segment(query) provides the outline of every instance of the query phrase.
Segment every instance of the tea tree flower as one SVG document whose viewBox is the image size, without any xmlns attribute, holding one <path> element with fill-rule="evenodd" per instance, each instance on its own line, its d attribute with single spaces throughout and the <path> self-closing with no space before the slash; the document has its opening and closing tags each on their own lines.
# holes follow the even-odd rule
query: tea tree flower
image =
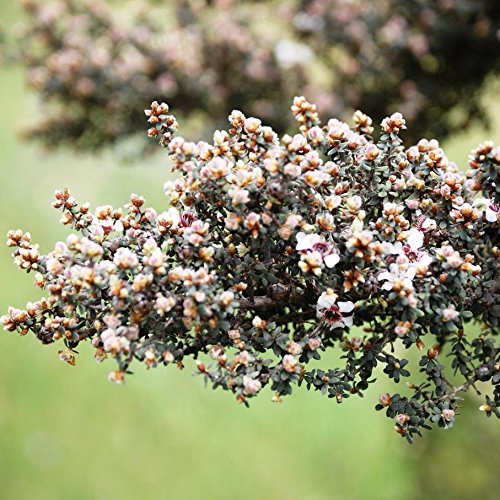
<svg viewBox="0 0 500 500">
<path fill-rule="evenodd" d="M 301 232 L 297 234 L 297 242 L 296 250 L 304 254 L 313 253 L 319 254 L 321 256 L 322 260 L 327 268 L 332 268 L 339 262 L 340 258 L 338 254 L 334 252 L 333 246 L 325 241 L 323 237 L 317 234 L 311 234 L 307 235 Z"/>
<path fill-rule="evenodd" d="M 492 144 L 481 145 L 470 157 L 471 171 L 464 176 L 448 160 L 436 141 L 422 141 L 406 150 L 398 134 L 405 128 L 405 117 L 397 113 L 384 120 L 382 137 L 374 143 L 371 119 L 357 111 L 353 127 L 333 118 L 323 127 L 315 105 L 298 96 L 291 107 L 301 132 L 281 139 L 262 121 L 235 110 L 229 117 L 230 130 L 213 133 L 213 143 L 190 143 L 176 136 L 177 121 L 165 103 L 153 102 L 146 115 L 151 135 L 167 150 L 179 178 L 164 185 L 171 205 L 155 210 L 137 193 L 119 210 L 105 204 L 92 211 L 88 204 L 80 205 L 67 189 L 57 191 L 54 205 L 73 232 L 45 256 L 22 230 L 9 231 L 7 241 L 17 266 L 34 274 L 35 283 L 46 296 L 21 308 L 11 306 L 1 320 L 5 330 L 25 335 L 31 332 L 43 343 L 63 343 L 59 359 L 74 366 L 79 343 L 90 341 L 97 362 L 114 361 L 117 365 L 108 379 L 121 384 L 137 363 L 154 370 L 162 365 L 186 366 L 190 357 L 196 359 L 196 372 L 214 387 L 229 391 L 243 405 L 270 388 L 277 402 L 293 392 L 295 385 L 317 390 L 341 403 L 353 395 L 368 396 L 370 386 L 378 376 L 409 383 L 401 391 L 381 396 L 376 407 L 393 419 L 397 433 L 409 440 L 431 425 L 450 429 L 456 420 L 462 393 L 482 382 L 487 402 L 481 407 L 486 415 L 500 415 L 499 280 L 499 219 L 490 215 L 499 200 L 497 188 L 500 154 Z M 338 367 L 311 368 L 310 361 L 322 363 L 323 351 L 342 350 Z M 472 320 L 481 327 L 465 335 L 464 328 Z M 405 350 L 414 351 L 418 363 L 409 363 Z M 443 183 L 451 190 L 442 196 Z"/>
<path fill-rule="evenodd" d="M 353 317 L 348 314 L 354 310 L 354 304 L 349 301 L 345 302 L 341 301 L 337 302 L 337 296 L 333 290 L 329 289 L 322 293 L 318 300 L 316 308 L 318 317 L 332 328 L 340 328 L 350 326 L 353 324 Z"/>
</svg>

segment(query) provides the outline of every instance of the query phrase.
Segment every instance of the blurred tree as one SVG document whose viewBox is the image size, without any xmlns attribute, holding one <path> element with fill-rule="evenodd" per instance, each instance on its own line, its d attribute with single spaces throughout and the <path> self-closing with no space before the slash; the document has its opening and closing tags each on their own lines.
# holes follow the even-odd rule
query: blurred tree
<svg viewBox="0 0 500 500">
<path fill-rule="evenodd" d="M 139 113 L 154 98 L 164 99 L 183 115 L 224 116 L 236 108 L 260 116 L 281 133 L 289 126 L 285 103 L 295 95 L 305 94 L 317 102 L 319 111 L 345 119 L 357 107 L 373 116 L 378 121 L 395 110 L 402 111 L 411 126 L 411 140 L 424 135 L 437 135 L 442 137 L 485 116 L 476 91 L 488 75 L 498 71 L 500 64 L 500 41 L 498 33 L 500 2 L 485 0 L 385 0 L 376 3 L 364 0 L 305 0 L 286 3 L 224 0 L 176 0 L 168 6 L 155 1 L 128 4 L 124 9 L 109 9 L 101 0 L 59 0 L 43 5 L 35 0 L 22 0 L 28 17 L 20 33 L 10 39 L 13 55 L 27 70 L 29 84 L 40 96 L 43 117 L 25 133 L 51 146 L 66 144 L 82 150 L 95 150 L 120 141 L 142 131 Z M 462 108 L 464 119 L 458 119 L 448 111 L 458 105 Z"/>
</svg>

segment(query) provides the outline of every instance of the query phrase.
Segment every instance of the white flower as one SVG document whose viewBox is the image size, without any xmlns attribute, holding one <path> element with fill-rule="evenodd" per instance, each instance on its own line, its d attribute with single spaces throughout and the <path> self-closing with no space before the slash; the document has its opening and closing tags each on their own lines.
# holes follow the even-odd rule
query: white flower
<svg viewBox="0 0 500 500">
<path fill-rule="evenodd" d="M 407 238 L 404 246 L 400 241 L 394 244 L 390 253 L 398 255 L 398 263 L 408 263 L 425 267 L 428 267 L 432 261 L 431 255 L 427 252 L 420 250 L 424 242 L 424 233 L 416 228 L 411 228 L 408 232 Z"/>
<path fill-rule="evenodd" d="M 83 254 L 89 257 L 94 257 L 101 256 L 104 251 L 102 247 L 98 244 L 87 238 L 82 238 L 78 246 L 79 251 Z"/>
<path fill-rule="evenodd" d="M 412 228 L 408 231 L 407 242 L 411 250 L 414 251 L 418 250 L 423 245 L 424 241 L 424 233 L 415 228 Z"/>
<path fill-rule="evenodd" d="M 348 207 L 351 212 L 355 212 L 361 208 L 362 204 L 362 199 L 359 195 L 354 195 L 354 196 L 346 198 L 344 201 L 345 205 Z"/>
<path fill-rule="evenodd" d="M 296 248 L 298 252 L 306 253 L 315 252 L 319 253 L 326 267 L 332 268 L 340 261 L 340 257 L 336 252 L 335 254 L 333 246 L 329 243 L 320 235 L 314 233 L 312 234 L 306 234 L 302 232 L 299 232 L 296 237 L 298 242 Z"/>
<path fill-rule="evenodd" d="M 355 217 L 351 225 L 351 233 L 354 234 L 362 231 L 363 229 L 363 222 L 361 218 L 359 218 L 359 214 L 358 213 L 358 217 Z"/>
<path fill-rule="evenodd" d="M 342 200 L 341 196 L 337 195 L 331 195 L 325 198 L 325 203 L 326 207 L 330 210 L 332 210 L 336 208 L 341 205 L 342 201 Z"/>
<path fill-rule="evenodd" d="M 157 225 L 165 227 L 177 227 L 180 223 L 180 213 L 176 208 L 172 207 L 165 212 L 159 213 L 157 220 Z"/>
<path fill-rule="evenodd" d="M 500 207 L 498 204 L 494 204 L 492 203 L 486 208 L 485 213 L 486 220 L 489 222 L 497 222 L 500 217 Z"/>
<path fill-rule="evenodd" d="M 414 266 L 404 265 L 394 263 L 390 265 L 389 271 L 384 271 L 378 275 L 378 281 L 386 281 L 381 288 L 383 290 L 392 291 L 390 290 L 399 291 L 402 289 L 407 290 L 412 290 L 413 288 L 412 280 L 414 279 L 416 273 L 416 269 Z"/>
<path fill-rule="evenodd" d="M 155 308 L 156 312 L 160 315 L 163 316 L 171 310 L 175 306 L 176 302 L 174 298 L 172 297 L 167 297 L 160 295 L 156 300 L 155 304 Z"/>
<path fill-rule="evenodd" d="M 317 251 L 309 251 L 311 252 L 304 253 L 301 257 L 301 259 L 298 265 L 302 271 L 302 272 L 306 273 L 311 272 L 318 276 L 321 275 L 321 268 L 323 261 L 323 256 Z"/>
<path fill-rule="evenodd" d="M 437 224 L 435 220 L 434 219 L 423 216 L 422 215 L 416 225 L 418 230 L 419 230 L 424 233 L 435 230 L 437 228 Z"/>
<path fill-rule="evenodd" d="M 327 268 L 333 268 L 340 260 L 340 258 L 338 254 L 333 254 L 333 253 L 326 256 L 323 256 L 323 260 Z"/>
<path fill-rule="evenodd" d="M 500 217 L 500 205 L 494 203 L 491 199 L 484 198 L 480 198 L 475 201 L 473 205 L 480 210 L 484 212 L 485 217 L 488 222 L 496 222 Z"/>
<path fill-rule="evenodd" d="M 315 233 L 311 234 L 307 234 L 302 232 L 299 232 L 296 237 L 298 242 L 296 246 L 296 251 L 302 251 L 311 249 L 315 244 L 321 240 L 321 236 Z"/>
<path fill-rule="evenodd" d="M 322 293 L 318 300 L 316 308 L 317 312 L 317 317 L 328 323 L 333 328 L 345 327 L 353 325 L 353 317 L 348 315 L 347 314 L 353 311 L 354 307 L 355 307 L 353 302 L 337 302 L 337 296 L 330 288 L 328 290 Z"/>
<path fill-rule="evenodd" d="M 288 354 L 284 356 L 282 361 L 282 365 L 285 371 L 289 373 L 294 373 L 296 368 L 298 364 L 298 362 L 294 357 L 293 355 L 289 354 Z"/>
<path fill-rule="evenodd" d="M 46 264 L 46 268 L 48 272 L 54 275 L 57 275 L 61 273 L 64 269 L 64 267 L 59 260 L 54 258 L 51 258 L 47 260 Z"/>
</svg>

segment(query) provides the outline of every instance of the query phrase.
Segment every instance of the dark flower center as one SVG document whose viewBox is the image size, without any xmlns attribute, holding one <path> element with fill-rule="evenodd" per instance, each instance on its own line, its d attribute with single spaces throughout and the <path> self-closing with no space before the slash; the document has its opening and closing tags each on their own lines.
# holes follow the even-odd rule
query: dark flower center
<svg viewBox="0 0 500 500">
<path fill-rule="evenodd" d="M 342 313 L 340 311 L 338 306 L 334 304 L 328 308 L 323 308 L 321 311 L 322 314 L 324 319 L 325 320 L 330 323 L 336 323 L 342 319 L 343 317 Z"/>
<path fill-rule="evenodd" d="M 313 245 L 312 250 L 318 252 L 323 256 L 327 255 L 331 253 L 331 249 L 329 244 L 325 242 L 318 242 Z"/>
<path fill-rule="evenodd" d="M 194 213 L 187 211 L 181 213 L 180 218 L 181 225 L 184 227 L 190 227 L 195 219 Z"/>
<path fill-rule="evenodd" d="M 403 249 L 406 256 L 410 261 L 410 262 L 414 262 L 418 261 L 419 257 L 419 252 L 415 251 L 412 250 L 409 246 L 405 246 Z"/>
</svg>

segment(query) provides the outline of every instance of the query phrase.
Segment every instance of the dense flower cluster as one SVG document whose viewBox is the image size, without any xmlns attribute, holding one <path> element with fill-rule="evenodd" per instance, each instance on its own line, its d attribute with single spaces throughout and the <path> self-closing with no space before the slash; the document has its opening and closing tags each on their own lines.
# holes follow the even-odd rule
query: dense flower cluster
<svg viewBox="0 0 500 500">
<path fill-rule="evenodd" d="M 17 40 L 12 41 L 14 56 L 27 68 L 29 85 L 39 93 L 43 108 L 42 119 L 25 133 L 52 146 L 66 143 L 86 151 L 118 142 L 140 132 L 138 117 L 146 103 L 159 95 L 183 113 L 208 120 L 226 115 L 234 108 L 262 117 L 280 133 L 286 131 L 290 125 L 284 102 L 303 92 L 317 102 L 319 111 L 346 119 L 358 107 L 378 120 L 396 110 L 402 111 L 410 125 L 411 140 L 427 135 L 441 137 L 471 122 L 472 117 L 482 116 L 477 89 L 487 75 L 497 71 L 500 64 L 498 26 L 500 22 L 500 3 L 487 0 L 307 0 L 287 2 L 176 0 L 169 5 L 133 2 L 121 11 L 107 9 L 101 0 L 54 0 L 49 2 L 22 0 L 29 17 Z M 467 118 L 461 121 L 447 111 L 458 104 Z"/>
<path fill-rule="evenodd" d="M 258 119 L 234 110 L 229 117 L 229 130 L 216 130 L 212 142 L 189 142 L 176 135 L 177 121 L 166 104 L 154 102 L 148 111 L 149 134 L 167 149 L 179 178 L 164 185 L 171 207 L 159 213 L 134 194 L 124 210 L 102 205 L 92 212 L 87 204 L 78 204 L 67 189 L 57 192 L 54 206 L 62 212 L 62 222 L 76 230 L 47 255 L 41 255 L 27 233 L 11 230 L 8 241 L 18 267 L 35 273 L 35 281 L 48 295 L 21 310 L 13 308 L 1 320 L 7 331 L 32 332 L 44 343 L 62 340 L 61 359 L 74 365 L 74 348 L 87 339 L 93 345 L 97 362 L 112 356 L 119 365 L 109 378 L 121 383 L 135 362 L 151 366 L 175 364 L 181 368 L 188 355 L 197 359 L 197 371 L 214 386 L 229 390 L 243 404 L 269 386 L 278 401 L 296 385 L 318 390 L 340 403 L 351 395 L 363 395 L 381 371 L 396 383 L 407 379 L 408 394 L 383 394 L 377 407 L 395 420 L 396 430 L 409 440 L 433 423 L 446 428 L 453 425 L 461 394 L 472 387 L 488 392 L 481 410 L 500 417 L 500 349 L 498 341 L 500 311 L 498 234 L 500 223 L 498 182 L 500 149 L 487 142 L 471 153 L 469 174 L 463 176 L 434 140 L 422 140 L 406 150 L 398 134 L 407 126 L 400 112 L 382 120 L 380 141 L 372 141 L 372 119 L 357 110 L 353 127 L 334 118 L 322 126 L 315 106 L 300 96 L 293 101 L 292 110 L 301 132 L 281 139 Z M 343 351 L 339 367 L 320 368 L 324 351 Z M 483 328 L 475 334 L 464 332 L 464 324 L 473 320 Z"/>
</svg>

